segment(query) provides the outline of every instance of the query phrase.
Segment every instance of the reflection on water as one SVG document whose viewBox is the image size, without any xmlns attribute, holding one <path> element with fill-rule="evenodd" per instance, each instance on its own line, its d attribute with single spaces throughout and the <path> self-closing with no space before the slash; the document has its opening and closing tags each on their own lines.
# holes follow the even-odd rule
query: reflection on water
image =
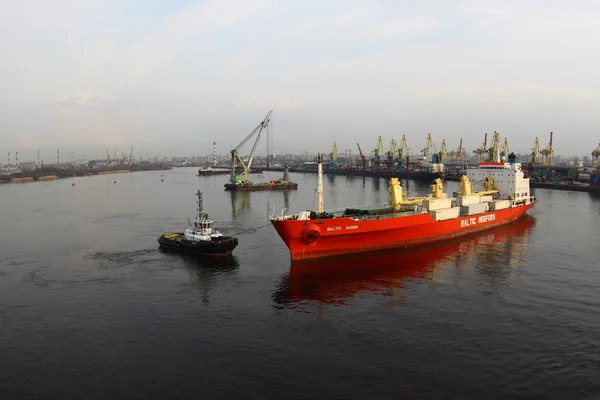
<svg viewBox="0 0 600 400">
<path fill-rule="evenodd" d="M 422 281 L 442 281 L 444 273 L 453 268 L 460 274 L 466 268 L 473 268 L 478 273 L 497 281 L 505 281 L 512 278 L 513 270 L 523 264 L 523 257 L 526 250 L 530 232 L 536 220 L 532 217 L 527 215 L 521 219 L 507 226 L 465 238 L 412 249 L 398 249 L 335 257 L 313 261 L 293 262 L 288 273 L 282 278 L 273 296 L 275 304 L 288 308 L 299 308 L 312 302 L 331 304 L 345 304 L 350 299 L 366 293 L 389 296 L 402 297 L 408 292 L 400 290 Z"/>
<path fill-rule="evenodd" d="M 250 201 L 250 192 L 246 191 L 238 191 L 234 190 L 232 191 L 228 191 L 230 195 L 231 207 L 231 212 L 232 220 L 235 220 L 238 215 L 243 215 L 248 214 L 251 206 Z"/>
<path fill-rule="evenodd" d="M 204 305 L 210 305 L 210 294 L 214 288 L 218 286 L 219 278 L 223 275 L 228 275 L 239 271 L 239 263 L 236 257 L 232 255 L 228 256 L 202 256 L 183 254 L 175 254 L 182 257 L 186 268 L 190 275 L 190 281 L 197 285 L 200 292 L 200 296 Z"/>
</svg>

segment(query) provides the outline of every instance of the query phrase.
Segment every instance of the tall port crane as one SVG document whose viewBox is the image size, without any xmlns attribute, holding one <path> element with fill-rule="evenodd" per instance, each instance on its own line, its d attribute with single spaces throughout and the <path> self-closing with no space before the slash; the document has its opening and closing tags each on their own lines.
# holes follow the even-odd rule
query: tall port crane
<svg viewBox="0 0 600 400">
<path fill-rule="evenodd" d="M 428 161 L 431 161 L 431 150 L 433 146 L 432 137 L 430 132 L 427 137 L 425 148 L 422 151 L 424 159 Z"/>
<path fill-rule="evenodd" d="M 359 144 L 357 142 L 357 148 L 358 146 L 359 153 L 361 160 L 362 169 L 365 170 L 366 168 L 366 160 L 364 155 L 361 149 Z"/>
<path fill-rule="evenodd" d="M 439 163 L 443 163 L 442 164 L 446 163 L 447 159 L 447 148 L 445 139 L 443 139 L 440 148 L 440 152 L 438 153 L 438 157 Z"/>
<path fill-rule="evenodd" d="M 598 146 L 591 154 L 592 156 L 592 167 L 596 168 L 600 167 L 599 163 L 600 155 L 600 142 Z"/>
<path fill-rule="evenodd" d="M 506 156 L 507 157 L 509 153 L 509 149 L 508 140 L 509 139 L 505 138 L 502 147 L 502 156 Z"/>
<path fill-rule="evenodd" d="M 383 151 L 383 147 L 382 140 L 381 136 L 379 136 L 376 147 L 373 151 L 374 157 L 372 158 L 372 162 L 374 162 L 377 170 L 380 170 L 382 153 Z"/>
<path fill-rule="evenodd" d="M 332 148 L 332 152 L 329 154 L 330 166 L 331 169 L 335 169 L 337 166 L 337 155 L 338 151 L 337 150 L 337 145 L 335 141 Z"/>
<path fill-rule="evenodd" d="M 461 137 L 457 150 L 452 150 L 449 154 L 451 162 L 451 163 L 463 166 L 464 162 L 464 157 L 463 142 Z"/>
<path fill-rule="evenodd" d="M 532 169 L 536 167 L 538 163 L 537 154 L 541 153 L 540 152 L 539 147 L 539 139 L 540 138 L 536 137 L 534 142 L 534 146 L 533 146 L 531 155 L 530 160 L 530 169 Z"/>
<path fill-rule="evenodd" d="M 267 129 L 271 120 L 272 110 L 270 110 L 263 121 L 259 123 L 257 127 L 239 144 L 231 151 L 231 175 L 230 182 L 233 183 L 239 182 L 244 183 L 249 182 L 249 175 L 255 152 L 258 144 L 263 134 Z M 244 163 L 238 152 L 241 147 L 252 138 L 256 133 L 256 139 L 250 153 Z M 236 174 L 237 163 L 243 170 L 240 174 Z"/>
<path fill-rule="evenodd" d="M 398 145 L 395 139 L 391 139 L 390 145 L 389 149 L 387 153 L 387 169 L 389 170 L 393 170 L 394 168 L 396 152 L 398 151 Z"/>
<path fill-rule="evenodd" d="M 553 138 L 553 132 L 550 132 L 550 140 L 548 146 L 547 146 L 541 150 L 540 151 L 540 152 L 542 156 L 541 161 L 542 165 L 547 166 L 553 166 L 554 164 Z"/>
<path fill-rule="evenodd" d="M 482 146 L 472 151 L 477 155 L 477 162 L 483 161 L 483 160 L 488 152 L 487 145 L 487 138 L 488 134 L 486 132 L 485 134 L 484 141 Z"/>
<path fill-rule="evenodd" d="M 489 156 L 489 160 L 492 161 L 499 161 L 501 149 L 502 146 L 500 140 L 500 134 L 494 130 L 494 134 L 492 139 L 492 143 L 489 149 L 488 148 Z"/>
<path fill-rule="evenodd" d="M 396 160 L 397 164 L 400 169 L 406 169 L 409 167 L 408 166 L 406 162 L 406 158 L 408 155 L 408 148 L 406 139 L 406 135 L 403 135 L 401 141 L 400 145 L 398 149 L 398 157 Z"/>
</svg>

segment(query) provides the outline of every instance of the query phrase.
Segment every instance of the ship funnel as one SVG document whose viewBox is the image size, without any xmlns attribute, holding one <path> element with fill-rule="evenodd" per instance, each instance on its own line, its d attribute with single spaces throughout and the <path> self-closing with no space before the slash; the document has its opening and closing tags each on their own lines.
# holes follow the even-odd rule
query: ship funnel
<svg viewBox="0 0 600 400">
<path fill-rule="evenodd" d="M 389 196 L 389 201 L 394 211 L 399 211 L 403 200 L 403 189 L 398 179 L 399 178 L 391 178 L 389 182 L 388 188 Z"/>
</svg>

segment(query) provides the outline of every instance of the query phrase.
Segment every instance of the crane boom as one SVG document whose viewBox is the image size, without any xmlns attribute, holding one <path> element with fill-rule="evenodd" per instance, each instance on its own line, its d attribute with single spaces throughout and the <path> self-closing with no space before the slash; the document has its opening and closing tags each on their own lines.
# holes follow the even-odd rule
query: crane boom
<svg viewBox="0 0 600 400">
<path fill-rule="evenodd" d="M 357 145 L 359 152 L 362 164 L 362 169 L 366 169 L 366 160 L 364 155 L 361 149 L 359 144 L 357 142 Z"/>
<path fill-rule="evenodd" d="M 249 177 L 248 177 L 256 149 L 264 131 L 266 130 L 271 120 L 272 110 L 270 110 L 263 121 L 239 144 L 231 151 L 231 167 L 232 169 L 230 182 L 234 183 L 239 182 L 245 182 L 249 181 Z M 239 157 L 238 151 L 255 133 L 257 136 L 246 163 Z M 236 168 L 238 161 L 243 170 L 240 174 L 236 174 Z"/>
</svg>

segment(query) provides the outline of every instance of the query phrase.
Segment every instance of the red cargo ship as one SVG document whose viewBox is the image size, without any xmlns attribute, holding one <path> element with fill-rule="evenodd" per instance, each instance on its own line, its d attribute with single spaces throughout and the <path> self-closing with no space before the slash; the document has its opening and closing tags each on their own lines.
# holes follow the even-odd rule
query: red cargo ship
<svg viewBox="0 0 600 400">
<path fill-rule="evenodd" d="M 508 267 L 520 264 L 527 249 L 530 232 L 535 223 L 535 219 L 527 214 L 514 223 L 467 238 L 446 241 L 417 248 L 393 249 L 309 260 L 292 262 L 289 272 L 284 276 L 274 294 L 274 299 L 276 303 L 301 310 L 311 306 L 309 300 L 329 304 L 344 304 L 351 298 L 368 293 L 384 295 L 403 295 L 409 293 L 403 290 L 415 284 L 414 278 L 421 280 L 439 280 L 448 266 L 453 266 L 460 260 L 461 266 L 465 264 L 477 264 L 477 258 L 486 253 L 486 248 L 491 247 L 500 251 L 502 261 Z M 485 275 L 485 268 L 478 272 Z"/>
<path fill-rule="evenodd" d="M 442 180 L 438 179 L 431 186 L 432 194 L 425 197 L 406 198 L 397 177 L 389 180 L 389 207 L 357 207 L 340 210 L 325 211 L 323 205 L 322 159 L 318 159 L 318 212 L 302 211 L 297 214 L 272 216 L 270 220 L 276 230 L 289 249 L 292 260 L 302 260 L 343 254 L 419 245 L 455 238 L 507 224 L 521 218 L 537 201 L 530 193 L 529 178 L 525 178 L 521 166 L 512 153 L 506 162 L 500 160 L 499 148 L 495 150 L 495 161 L 481 162 L 477 168 L 469 169 L 466 176 L 461 177 L 460 190 L 449 197 L 443 190 Z M 472 182 L 484 185 L 484 191 L 472 191 Z"/>
</svg>

